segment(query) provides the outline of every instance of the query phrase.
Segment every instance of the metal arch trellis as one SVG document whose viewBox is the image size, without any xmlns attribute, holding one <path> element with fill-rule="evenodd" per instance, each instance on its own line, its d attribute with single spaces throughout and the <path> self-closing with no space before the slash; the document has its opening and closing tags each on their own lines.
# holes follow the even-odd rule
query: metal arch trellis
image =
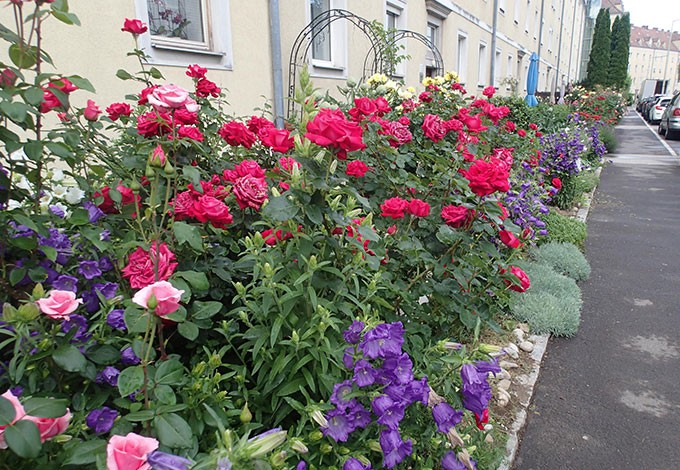
<svg viewBox="0 0 680 470">
<path fill-rule="evenodd" d="M 426 35 L 409 30 L 398 30 L 391 34 L 392 44 L 376 43 L 372 47 L 378 45 L 382 47 L 377 51 L 371 51 L 367 54 L 364 66 L 365 74 L 368 69 L 368 59 L 372 56 L 374 61 L 372 65 L 373 70 L 377 69 L 384 73 L 385 66 L 392 66 L 386 63 L 384 51 L 393 44 L 397 44 L 404 39 L 414 39 L 425 45 L 432 53 L 434 65 L 434 73 L 437 75 L 443 75 L 445 71 L 442 55 L 436 46 Z"/>
<path fill-rule="evenodd" d="M 369 54 L 377 52 L 376 46 L 380 43 L 380 39 L 374 30 L 371 22 L 346 10 L 338 9 L 332 9 L 322 13 L 314 18 L 298 35 L 292 47 L 289 64 L 289 70 L 288 117 L 292 116 L 295 112 L 295 104 L 294 99 L 298 68 L 303 67 L 307 62 L 307 58 L 311 45 L 318 34 L 320 34 L 324 27 L 338 20 L 347 20 L 354 24 L 358 29 L 364 33 L 371 43 Z M 369 56 L 366 56 L 365 64 L 371 62 L 373 67 L 372 73 L 376 73 L 382 69 L 382 58 L 378 57 L 374 57 L 372 61 L 369 61 Z"/>
</svg>

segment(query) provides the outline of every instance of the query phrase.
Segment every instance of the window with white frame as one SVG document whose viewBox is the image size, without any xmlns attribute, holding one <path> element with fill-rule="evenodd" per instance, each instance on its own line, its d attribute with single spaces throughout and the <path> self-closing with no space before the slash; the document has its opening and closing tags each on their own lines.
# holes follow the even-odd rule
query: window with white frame
<svg viewBox="0 0 680 470">
<path fill-rule="evenodd" d="M 345 77 L 347 66 L 347 47 L 346 22 L 340 21 L 329 22 L 323 21 L 313 23 L 316 18 L 334 9 L 345 9 L 347 0 L 307 0 L 307 17 L 309 22 L 313 24 L 312 28 L 311 57 L 311 73 L 316 76 L 339 78 Z"/>
<path fill-rule="evenodd" d="M 525 32 L 528 33 L 530 29 L 531 11 L 531 0 L 527 0 L 526 16 L 525 23 Z"/>
<path fill-rule="evenodd" d="M 494 82 L 491 84 L 497 87 L 500 82 L 501 77 L 502 57 L 502 52 L 499 48 L 495 51 L 494 74 Z"/>
<path fill-rule="evenodd" d="M 441 51 L 441 34 L 442 22 L 441 20 L 430 15 L 429 14 L 426 26 L 426 36 L 437 50 Z M 434 54 L 429 49 L 426 54 L 425 76 L 434 76 L 436 69 L 436 65 L 434 59 Z"/>
<path fill-rule="evenodd" d="M 499 12 L 503 14 L 507 11 L 507 5 L 506 0 L 499 0 L 498 4 Z"/>
<path fill-rule="evenodd" d="M 478 73 L 478 86 L 484 86 L 486 82 L 487 78 L 487 46 L 485 42 L 480 42 L 479 46 Z"/>
<path fill-rule="evenodd" d="M 514 76 L 513 69 L 513 55 L 508 55 L 507 58 L 506 77 L 512 77 Z M 509 82 L 505 89 L 510 89 Z"/>
<path fill-rule="evenodd" d="M 149 57 L 149 62 L 153 64 L 172 65 L 185 65 L 193 61 L 199 62 L 203 65 L 230 68 L 232 64 L 230 14 L 230 0 L 134 0 L 138 18 L 148 25 L 148 34 L 140 35 L 140 47 L 144 49 Z M 200 54 L 200 57 L 190 57 L 191 54 Z"/>
<path fill-rule="evenodd" d="M 519 26 L 520 17 L 521 5 L 523 1 L 524 0 L 515 0 L 514 7 L 514 23 Z"/>
<path fill-rule="evenodd" d="M 468 49 L 468 42 L 467 35 L 459 31 L 457 41 L 457 67 L 456 71 L 459 77 L 461 83 L 465 83 L 467 78 Z"/>
<path fill-rule="evenodd" d="M 385 27 L 388 31 L 395 30 L 402 30 L 406 29 L 406 5 L 405 0 L 387 0 L 385 8 Z M 400 78 L 404 77 L 406 72 L 405 61 L 399 61 L 393 68 L 392 72 L 396 77 Z M 406 42 L 402 40 L 395 44 L 397 50 L 395 51 L 399 57 L 406 55 Z"/>
<path fill-rule="evenodd" d="M 535 10 L 534 17 L 534 28 L 533 37 L 535 40 L 538 36 L 539 28 L 539 15 L 538 10 Z"/>
<path fill-rule="evenodd" d="M 548 51 L 552 52 L 553 38 L 553 29 L 551 28 L 549 28 L 548 37 Z"/>
</svg>

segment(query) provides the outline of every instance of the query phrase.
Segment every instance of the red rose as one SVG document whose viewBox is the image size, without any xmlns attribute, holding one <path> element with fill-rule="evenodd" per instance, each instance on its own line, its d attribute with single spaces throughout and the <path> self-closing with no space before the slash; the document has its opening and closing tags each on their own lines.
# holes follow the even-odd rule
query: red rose
<svg viewBox="0 0 680 470">
<path fill-rule="evenodd" d="M 419 199 L 411 199 L 408 204 L 407 211 L 410 214 L 417 217 L 427 217 L 430 212 L 430 205 L 426 202 Z"/>
<path fill-rule="evenodd" d="M 159 87 L 158 85 L 152 85 L 140 91 L 140 97 L 138 101 L 138 105 L 143 105 L 148 103 L 148 96 L 152 94 L 155 90 L 155 89 Z"/>
<path fill-rule="evenodd" d="M 142 34 L 148 30 L 148 28 L 141 20 L 137 19 L 127 19 L 127 17 L 124 21 L 124 25 L 121 31 L 128 32 L 133 33 L 131 34 L 137 35 Z"/>
<path fill-rule="evenodd" d="M 447 127 L 438 115 L 427 114 L 421 127 L 423 131 L 425 136 L 429 138 L 434 142 L 438 142 L 445 136 L 447 132 Z"/>
<path fill-rule="evenodd" d="M 448 131 L 462 131 L 464 126 L 462 122 L 459 120 L 455 118 L 451 118 L 450 120 L 443 122 L 446 127 Z"/>
<path fill-rule="evenodd" d="M 230 212 L 228 206 L 218 199 L 214 197 L 206 195 L 202 195 L 198 200 L 198 205 L 201 210 L 201 218 L 197 217 L 199 221 L 206 222 L 210 222 L 215 228 L 224 229 L 234 220 Z"/>
<path fill-rule="evenodd" d="M 61 78 L 51 82 L 48 86 L 48 88 L 55 88 L 66 94 L 69 94 L 78 89 L 72 82 L 66 78 Z"/>
<path fill-rule="evenodd" d="M 150 111 L 137 117 L 137 133 L 145 137 L 152 137 L 169 133 L 171 130 L 170 124 L 171 118 L 169 114 Z"/>
<path fill-rule="evenodd" d="M 519 284 L 515 284 L 508 280 L 504 280 L 507 286 L 512 290 L 518 292 L 524 292 L 531 286 L 530 280 L 524 271 L 520 268 L 516 266 L 511 266 L 510 269 L 511 274 L 515 276 L 519 280 Z"/>
<path fill-rule="evenodd" d="M 441 215 L 446 224 L 454 228 L 459 228 L 469 224 L 474 216 L 474 211 L 462 206 L 449 205 L 442 208 Z"/>
<path fill-rule="evenodd" d="M 247 175 L 238 179 L 233 186 L 233 192 L 236 197 L 238 205 L 242 209 L 249 207 L 259 210 L 264 202 L 268 199 L 268 187 L 264 178 L 256 178 L 251 175 Z"/>
<path fill-rule="evenodd" d="M 374 103 L 376 107 L 377 108 L 376 113 L 378 116 L 382 116 L 388 112 L 391 111 L 391 106 L 390 108 L 388 101 L 382 96 L 380 96 L 374 99 Z"/>
<path fill-rule="evenodd" d="M 408 127 L 408 124 L 404 124 L 399 121 L 392 122 L 386 121 L 382 124 L 382 130 L 379 132 L 388 136 L 388 141 L 391 147 L 397 148 L 401 145 L 408 143 L 412 141 L 412 135 Z"/>
<path fill-rule="evenodd" d="M 559 190 L 562 188 L 562 183 L 560 178 L 554 177 L 551 182 L 553 187 Z"/>
<path fill-rule="evenodd" d="M 508 174 L 507 170 L 499 168 L 498 165 L 479 159 L 473 163 L 468 170 L 462 173 L 469 181 L 469 186 L 473 193 L 481 197 L 489 195 L 496 191 L 507 192 L 509 189 Z"/>
<path fill-rule="evenodd" d="M 496 91 L 495 87 L 491 86 L 489 86 L 483 89 L 483 95 L 489 98 L 492 98 L 494 95 Z"/>
<path fill-rule="evenodd" d="M 282 169 L 286 171 L 291 172 L 292 171 L 294 166 L 300 167 L 301 166 L 294 158 L 290 157 L 281 157 L 278 161 Z"/>
<path fill-rule="evenodd" d="M 176 220 L 182 220 L 188 218 L 197 218 L 195 209 L 194 208 L 194 201 L 195 199 L 191 190 L 179 193 L 171 203 L 173 207 L 173 212 Z"/>
<path fill-rule="evenodd" d="M 510 133 L 515 132 L 516 128 L 516 124 L 515 123 L 511 121 L 507 121 L 504 126 L 505 130 Z"/>
<path fill-rule="evenodd" d="M 126 103 L 113 103 L 106 108 L 106 112 L 108 113 L 108 117 L 113 121 L 118 120 L 120 116 L 128 116 L 132 113 L 132 109 L 130 105 Z"/>
<path fill-rule="evenodd" d="M 221 137 L 230 145 L 235 146 L 241 145 L 246 148 L 251 148 L 257 137 L 242 123 L 235 121 L 230 121 L 222 126 L 218 132 Z"/>
<path fill-rule="evenodd" d="M 0 87 L 4 88 L 6 87 L 13 86 L 16 82 L 18 76 L 15 72 L 8 68 L 5 68 L 0 74 Z"/>
<path fill-rule="evenodd" d="M 497 202 L 497 203 L 500 208 L 502 213 L 501 212 L 500 220 L 505 220 L 508 216 L 509 215 L 507 210 L 501 202 Z"/>
<path fill-rule="evenodd" d="M 257 135 L 262 128 L 273 128 L 275 127 L 274 123 L 265 118 L 260 117 L 256 116 L 252 116 L 247 122 L 247 128 L 253 133 Z"/>
<path fill-rule="evenodd" d="M 475 412 L 474 414 L 477 428 L 481 430 L 485 430 L 485 426 L 489 421 L 489 411 L 487 407 L 486 409 L 484 409 L 481 416 L 477 413 Z"/>
<path fill-rule="evenodd" d="M 512 232 L 505 230 L 499 231 L 499 236 L 503 244 L 511 248 L 518 248 L 520 245 L 520 241 Z"/>
<path fill-rule="evenodd" d="M 186 73 L 186 75 L 190 77 L 199 79 L 204 78 L 207 72 L 207 69 L 198 65 L 199 64 L 193 64 L 188 66 Z"/>
<path fill-rule="evenodd" d="M 185 109 L 177 109 L 172 113 L 173 123 L 175 125 L 194 125 L 198 124 L 198 117 L 197 113 L 188 111 Z"/>
<path fill-rule="evenodd" d="M 478 133 L 486 130 L 489 128 L 482 124 L 481 118 L 477 115 L 472 116 L 466 115 L 462 120 L 468 129 L 469 132 L 474 133 Z"/>
<path fill-rule="evenodd" d="M 178 138 L 183 139 L 188 139 L 200 142 L 204 141 L 204 136 L 198 128 L 193 126 L 181 126 L 177 128 L 177 134 Z"/>
<path fill-rule="evenodd" d="M 240 178 L 244 176 L 249 175 L 255 178 L 265 178 L 265 172 L 257 162 L 253 160 L 245 160 L 235 166 L 233 170 L 224 170 L 223 177 L 226 181 L 235 182 Z"/>
<path fill-rule="evenodd" d="M 404 218 L 406 210 L 408 206 L 408 202 L 401 198 L 397 197 L 393 197 L 384 201 L 384 203 L 380 205 L 382 211 L 380 216 L 386 217 L 390 217 L 394 219 Z"/>
<path fill-rule="evenodd" d="M 357 177 L 357 178 L 364 177 L 369 168 L 365 163 L 359 160 L 349 162 L 347 165 L 346 172 L 347 175 Z"/>
<path fill-rule="evenodd" d="M 494 124 L 498 124 L 499 120 L 503 118 L 509 114 L 510 110 L 508 106 L 503 106 L 497 107 L 491 104 L 484 109 L 484 114 L 489 117 Z"/>
<path fill-rule="evenodd" d="M 347 120 L 341 110 L 335 109 L 324 108 L 317 113 L 313 120 L 308 122 L 305 137 L 316 144 L 323 147 L 329 147 L 335 150 L 338 158 L 343 160 L 347 158 L 346 156 L 347 152 L 362 150 L 366 147 L 362 139 L 363 130 L 358 124 Z"/>
<path fill-rule="evenodd" d="M 205 78 L 198 79 L 196 86 L 196 96 L 205 98 L 209 96 L 215 97 L 215 98 L 219 96 L 222 90 L 213 82 Z"/>
<path fill-rule="evenodd" d="M 43 92 L 43 101 L 40 106 L 40 113 L 47 113 L 53 109 L 62 107 L 62 104 L 58 97 L 55 94 L 48 90 Z"/>
<path fill-rule="evenodd" d="M 118 213 L 118 209 L 116 208 L 116 204 L 110 196 L 110 186 L 106 186 L 100 191 L 95 192 L 93 198 L 102 197 L 104 201 L 98 205 L 98 208 L 107 214 L 114 214 Z M 133 191 L 129 188 L 119 185 L 115 188 L 121 195 L 121 207 L 135 202 L 135 196 Z M 139 202 L 141 200 L 141 196 L 137 195 L 136 198 Z"/>
<path fill-rule="evenodd" d="M 86 120 L 91 121 L 96 121 L 101 111 L 98 107 L 93 100 L 87 100 L 87 106 L 83 110 L 83 115 Z"/>
<path fill-rule="evenodd" d="M 285 153 L 294 148 L 294 140 L 289 131 L 284 129 L 277 129 L 274 127 L 263 127 L 258 131 L 258 136 L 262 144 L 277 152 Z"/>
<path fill-rule="evenodd" d="M 360 98 L 355 98 L 354 103 L 355 103 L 355 107 L 349 110 L 348 113 L 355 121 L 361 121 L 366 116 L 374 115 L 377 111 L 377 107 L 373 100 L 367 97 L 362 97 Z"/>
<path fill-rule="evenodd" d="M 525 137 L 527 134 L 525 130 L 523 129 L 521 129 L 517 131 L 517 134 L 521 137 Z"/>
<path fill-rule="evenodd" d="M 144 250 L 141 246 L 129 256 L 128 265 L 122 269 L 123 277 L 129 279 L 132 288 L 137 289 L 145 287 L 158 281 L 167 280 L 173 273 L 178 263 L 174 262 L 176 258 L 165 243 L 158 244 L 154 241 L 149 251 Z"/>
<path fill-rule="evenodd" d="M 537 130 L 538 128 L 538 126 L 534 123 L 530 123 L 529 126 L 530 129 L 533 130 Z"/>
<path fill-rule="evenodd" d="M 433 96 L 431 92 L 425 91 L 419 95 L 419 100 L 422 102 L 429 103 L 433 100 Z"/>
</svg>

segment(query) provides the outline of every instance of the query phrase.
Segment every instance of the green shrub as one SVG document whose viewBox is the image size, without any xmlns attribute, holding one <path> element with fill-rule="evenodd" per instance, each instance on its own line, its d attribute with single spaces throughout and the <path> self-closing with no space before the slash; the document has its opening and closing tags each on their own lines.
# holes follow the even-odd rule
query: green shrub
<svg viewBox="0 0 680 470">
<path fill-rule="evenodd" d="M 595 189 L 599 183 L 599 176 L 593 171 L 589 171 L 581 173 L 577 176 L 575 181 L 576 191 L 577 195 L 581 195 L 585 193 L 589 193 Z"/>
<path fill-rule="evenodd" d="M 546 224 L 547 236 L 539 240 L 539 244 L 543 244 L 551 242 L 560 242 L 571 243 L 583 250 L 585 246 L 585 241 L 587 234 L 586 224 L 582 222 L 561 214 L 552 209 L 551 212 L 545 216 L 543 220 Z"/>
<path fill-rule="evenodd" d="M 525 271 L 531 282 L 531 286 L 526 293 L 547 292 L 559 298 L 568 298 L 572 299 L 577 303 L 581 303 L 581 290 L 573 279 L 559 273 L 547 264 L 531 261 L 523 261 L 516 264 Z"/>
<path fill-rule="evenodd" d="M 557 272 L 577 281 L 585 280 L 589 277 L 591 270 L 590 266 L 585 257 L 577 247 L 571 243 L 551 242 L 541 246 L 532 251 L 532 255 L 537 262 L 549 266 Z"/>
<path fill-rule="evenodd" d="M 565 176 L 561 178 L 562 186 L 557 193 L 553 197 L 551 203 L 559 208 L 564 210 L 572 208 L 574 206 L 577 195 L 577 191 L 576 176 Z"/>
<path fill-rule="evenodd" d="M 615 152 L 618 146 L 618 141 L 615 132 L 614 128 L 611 126 L 603 126 L 600 130 L 599 138 L 604 144 L 609 154 Z"/>
<path fill-rule="evenodd" d="M 511 299 L 510 308 L 515 319 L 529 324 L 533 333 L 539 334 L 552 334 L 556 336 L 572 336 L 576 334 L 580 323 L 580 303 L 576 303 L 573 298 L 561 298 L 544 291 L 533 292 L 529 291 L 523 294 L 518 294 Z"/>
</svg>

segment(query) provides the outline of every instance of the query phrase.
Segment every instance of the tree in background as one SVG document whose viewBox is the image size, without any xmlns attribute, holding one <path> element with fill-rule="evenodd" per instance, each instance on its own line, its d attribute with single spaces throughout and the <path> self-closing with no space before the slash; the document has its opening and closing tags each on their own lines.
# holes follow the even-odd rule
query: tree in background
<svg viewBox="0 0 680 470">
<path fill-rule="evenodd" d="M 614 22 L 611 35 L 611 54 L 609 68 L 609 85 L 619 89 L 625 89 L 629 60 L 630 38 L 630 16 L 627 12 L 620 19 L 617 17 Z"/>
<path fill-rule="evenodd" d="M 585 83 L 587 87 L 592 87 L 596 85 L 607 85 L 609 80 L 609 71 L 611 51 L 611 34 L 610 27 L 611 21 L 608 9 L 601 9 L 597 17 L 593 37 L 593 41 Z"/>
</svg>

